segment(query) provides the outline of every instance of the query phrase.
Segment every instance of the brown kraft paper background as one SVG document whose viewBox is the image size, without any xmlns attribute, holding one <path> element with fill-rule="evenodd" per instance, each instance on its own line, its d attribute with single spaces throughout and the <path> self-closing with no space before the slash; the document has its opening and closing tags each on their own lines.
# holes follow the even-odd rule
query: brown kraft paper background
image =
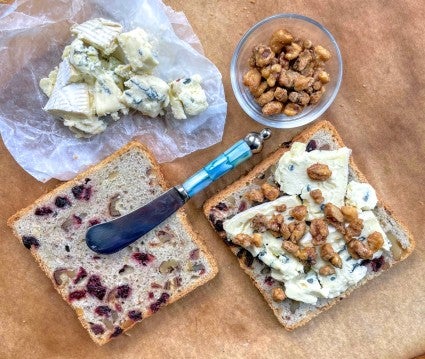
<svg viewBox="0 0 425 359">
<path fill-rule="evenodd" d="M 220 271 L 215 279 L 139 324 L 123 336 L 102 347 L 95 345 L 80 324 L 74 312 L 60 297 L 24 246 L 14 238 L 6 223 L 8 217 L 57 185 L 58 181 L 39 183 L 17 165 L 1 142 L 0 149 L 0 234 L 0 358 L 304 358 L 411 358 L 425 353 L 425 243 L 423 237 L 425 230 L 424 210 L 425 156 L 425 61 L 423 55 L 425 44 L 425 8 L 422 1 L 277 1 L 241 0 L 225 1 L 165 0 L 166 4 L 185 13 L 204 47 L 207 57 L 217 65 L 222 74 L 228 105 L 228 115 L 222 143 L 161 166 L 171 186 L 181 182 L 248 132 L 263 128 L 243 114 L 231 90 L 229 69 L 232 52 L 244 32 L 257 21 L 278 12 L 293 12 L 311 17 L 325 25 L 334 35 L 341 49 L 344 63 L 343 83 L 336 100 L 321 118 L 331 121 L 337 128 L 348 147 L 352 148 L 355 161 L 379 194 L 410 229 L 417 241 L 416 250 L 409 258 L 357 290 L 346 299 L 299 329 L 289 333 L 280 325 L 258 291 L 239 267 L 236 259 L 210 227 L 201 210 L 204 200 L 233 181 L 263 158 L 282 142 L 290 139 L 303 129 L 276 130 L 262 152 L 194 198 L 186 207 L 190 221 L 217 259 Z"/>
</svg>

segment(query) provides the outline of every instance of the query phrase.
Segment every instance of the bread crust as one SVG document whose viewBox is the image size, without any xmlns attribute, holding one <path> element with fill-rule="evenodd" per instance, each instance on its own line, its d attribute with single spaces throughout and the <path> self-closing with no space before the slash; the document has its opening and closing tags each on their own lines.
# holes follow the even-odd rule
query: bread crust
<svg viewBox="0 0 425 359">
<path fill-rule="evenodd" d="M 56 195 L 71 187 L 78 184 L 83 180 L 103 167 L 121 156 L 130 150 L 137 149 L 143 153 L 148 158 L 150 163 L 159 183 L 163 190 L 167 190 L 167 184 L 158 163 L 153 155 L 147 147 L 135 140 L 130 142 L 97 164 L 92 166 L 83 172 L 79 174 L 73 179 L 60 185 L 48 193 L 42 196 L 30 205 L 19 211 L 8 219 L 7 223 L 12 230 L 16 238 L 21 241 L 20 237 L 13 224 L 31 211 L 32 213 L 37 206 L 55 198 Z M 180 208 L 176 214 L 186 231 L 199 248 L 206 258 L 211 269 L 211 271 L 200 278 L 184 290 L 171 296 L 169 301 L 167 301 L 163 307 L 173 303 L 186 295 L 198 287 L 204 284 L 215 277 L 218 272 L 218 267 L 214 258 L 208 250 L 204 242 L 193 230 L 188 221 L 184 208 Z M 41 269 L 52 282 L 54 287 L 66 302 L 70 304 L 66 291 L 57 285 L 52 275 L 40 257 L 37 250 L 31 247 L 30 251 Z M 100 345 L 106 344 L 112 338 L 100 339 L 92 333 L 88 324 L 84 319 L 82 309 L 79 313 L 79 308 L 75 308 L 71 305 L 83 327 L 87 330 L 90 336 L 94 342 Z M 122 330 L 125 332 L 140 322 L 134 322 Z M 154 313 L 148 313 L 143 318 L 144 321 Z"/>
<path fill-rule="evenodd" d="M 209 217 L 212 208 L 222 202 L 236 191 L 246 186 L 246 183 L 251 183 L 259 174 L 263 173 L 273 165 L 277 163 L 281 156 L 290 149 L 290 145 L 294 142 L 301 142 L 306 143 L 319 131 L 326 131 L 331 135 L 334 142 L 340 147 L 345 147 L 345 144 L 333 125 L 327 121 L 319 121 L 296 136 L 289 144 L 285 143 L 266 158 L 245 175 L 240 178 L 220 192 L 209 199 L 204 203 L 203 210 L 205 215 L 215 230 L 214 225 Z M 411 233 L 405 225 L 394 215 L 392 210 L 378 197 L 378 207 L 383 208 L 388 215 L 403 229 L 409 240 L 409 247 L 403 249 L 402 255 L 399 260 L 389 263 L 388 268 L 375 272 L 370 272 L 358 283 L 354 286 L 350 287 L 338 297 L 329 300 L 324 306 L 318 307 L 313 311 L 309 312 L 300 320 L 293 324 L 289 324 L 283 319 L 281 311 L 273 302 L 270 295 L 264 289 L 262 283 L 257 282 L 253 269 L 245 265 L 243 258 L 238 258 L 240 266 L 251 279 L 273 311 L 278 320 L 286 329 L 290 331 L 305 324 L 322 312 L 330 308 L 342 299 L 346 297 L 357 288 L 379 275 L 394 264 L 400 262 L 409 256 L 415 247 L 415 241 Z M 356 175 L 359 181 L 367 183 L 367 179 L 359 169 L 350 155 L 349 166 Z M 229 247 L 235 255 L 241 247 Z"/>
</svg>

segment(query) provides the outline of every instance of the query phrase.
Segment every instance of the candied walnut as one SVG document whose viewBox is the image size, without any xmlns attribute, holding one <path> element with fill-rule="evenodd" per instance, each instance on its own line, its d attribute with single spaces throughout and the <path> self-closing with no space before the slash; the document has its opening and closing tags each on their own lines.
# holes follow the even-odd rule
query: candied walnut
<svg viewBox="0 0 425 359">
<path fill-rule="evenodd" d="M 326 73 L 328 72 L 322 70 L 318 73 L 318 77 L 319 81 L 323 84 L 325 84 L 329 82 L 330 82 L 330 77 L 329 73 Z"/>
<path fill-rule="evenodd" d="M 302 111 L 302 107 L 300 105 L 293 103 L 288 103 L 285 107 L 283 113 L 288 116 L 294 116 L 301 112 Z"/>
<path fill-rule="evenodd" d="M 347 222 L 351 222 L 357 219 L 358 218 L 358 214 L 357 209 L 353 206 L 342 206 L 341 209 L 342 215 L 343 213 L 344 218 Z"/>
<path fill-rule="evenodd" d="M 282 223 L 280 229 L 280 233 L 283 239 L 288 240 L 290 238 L 291 234 L 291 232 L 288 225 L 286 223 Z"/>
<path fill-rule="evenodd" d="M 290 237 L 289 238 L 292 242 L 297 243 L 302 238 L 305 233 L 306 229 L 306 223 L 303 221 L 299 222 L 295 221 L 289 224 L 288 227 L 291 233 Z"/>
<path fill-rule="evenodd" d="M 332 265 L 338 268 L 342 268 L 342 262 L 341 258 L 338 253 L 335 253 L 333 257 L 331 257 L 329 261 L 330 261 Z"/>
<path fill-rule="evenodd" d="M 317 163 L 312 165 L 307 168 L 307 173 L 310 179 L 314 180 L 323 181 L 324 181 L 330 178 L 332 174 L 332 172 L 326 164 L 323 164 Z"/>
<path fill-rule="evenodd" d="M 284 221 L 284 216 L 283 218 L 282 214 L 275 214 L 277 215 L 273 215 L 269 222 L 267 224 L 267 229 L 269 229 L 275 237 L 278 237 L 279 235 L 280 230 L 281 226 Z"/>
<path fill-rule="evenodd" d="M 243 247 L 246 247 L 250 245 L 251 243 L 251 238 L 248 234 L 240 233 L 235 236 L 232 241 L 233 243 L 239 245 Z"/>
<path fill-rule="evenodd" d="M 307 106 L 310 100 L 310 97 L 307 92 L 302 91 L 300 92 L 299 93 L 298 104 L 302 106 Z"/>
<path fill-rule="evenodd" d="M 285 47 L 285 58 L 288 60 L 292 60 L 298 57 L 302 50 L 302 47 L 298 44 L 296 42 L 292 42 L 291 44 Z"/>
<path fill-rule="evenodd" d="M 308 77 L 301 75 L 299 75 L 294 81 L 294 90 L 297 91 L 302 91 L 306 89 L 310 86 L 313 85 L 314 80 L 312 77 Z"/>
<path fill-rule="evenodd" d="M 271 201 L 275 200 L 279 196 L 280 192 L 280 190 L 274 185 L 268 183 L 264 183 L 261 187 L 261 189 L 265 197 L 266 198 Z"/>
<path fill-rule="evenodd" d="M 336 222 L 342 223 L 344 219 L 343 215 L 340 209 L 336 206 L 331 203 L 327 203 L 324 208 L 324 213 L 327 220 L 331 222 L 332 225 L 335 221 Z"/>
<path fill-rule="evenodd" d="M 329 233 L 328 226 L 326 223 L 323 219 L 313 219 L 311 222 L 310 228 L 310 232 L 312 236 L 312 244 L 315 245 L 320 245 L 324 244 Z"/>
<path fill-rule="evenodd" d="M 271 73 L 275 73 L 273 74 L 280 73 L 282 70 L 282 66 L 278 63 L 274 64 L 273 64 L 270 69 L 271 69 Z"/>
<path fill-rule="evenodd" d="M 271 66 L 269 66 L 271 65 L 267 66 L 261 69 L 261 76 L 266 79 L 270 76 L 271 72 Z"/>
<path fill-rule="evenodd" d="M 294 103 L 298 103 L 300 96 L 300 94 L 298 92 L 294 91 L 292 92 L 290 92 L 288 96 L 288 100 Z"/>
<path fill-rule="evenodd" d="M 363 220 L 358 218 L 349 223 L 348 227 L 345 228 L 344 238 L 347 243 L 351 241 L 353 237 L 356 237 L 360 235 L 363 228 Z"/>
<path fill-rule="evenodd" d="M 243 77 L 243 84 L 248 87 L 253 89 L 258 88 L 261 82 L 261 75 L 259 71 L 255 68 L 251 68 Z"/>
<path fill-rule="evenodd" d="M 304 49 L 310 49 L 312 46 L 313 45 L 311 40 L 306 39 L 303 41 L 303 45 Z"/>
<path fill-rule="evenodd" d="M 318 204 L 323 203 L 324 199 L 324 198 L 320 189 L 317 189 L 310 191 L 310 195 L 312 198 L 314 202 Z"/>
<path fill-rule="evenodd" d="M 278 81 L 279 85 L 288 88 L 290 88 L 294 86 L 294 82 L 295 80 L 299 75 L 298 73 L 292 70 L 282 70 L 279 77 Z"/>
<path fill-rule="evenodd" d="M 277 75 L 275 74 L 273 74 L 269 76 L 266 81 L 268 86 L 270 87 L 274 87 L 277 81 L 278 75 L 279 77 L 278 73 Z"/>
<path fill-rule="evenodd" d="M 281 301 L 285 300 L 286 296 L 282 288 L 278 287 L 276 288 L 274 288 L 272 292 L 272 297 L 275 302 L 283 302 Z"/>
<path fill-rule="evenodd" d="M 322 87 L 322 85 L 323 87 L 322 82 L 318 81 L 315 81 L 312 86 L 313 90 L 315 91 L 319 91 Z"/>
<path fill-rule="evenodd" d="M 285 212 L 287 208 L 286 204 L 282 204 L 280 205 L 275 207 L 276 211 L 281 212 Z"/>
<path fill-rule="evenodd" d="M 351 241 L 350 241 L 347 246 L 349 252 L 352 257 L 356 259 L 360 258 L 365 259 L 372 259 L 373 255 L 373 253 L 371 249 L 369 249 L 367 245 L 356 239 L 355 239 Z"/>
<path fill-rule="evenodd" d="M 280 87 L 276 87 L 275 92 L 274 90 L 274 95 L 275 99 L 283 103 L 287 101 L 288 99 L 288 97 L 287 90 Z"/>
<path fill-rule="evenodd" d="M 274 97 L 274 91 L 272 90 L 268 90 L 270 91 L 264 92 L 264 93 L 260 95 L 260 97 L 256 99 L 257 103 L 261 106 L 265 106 L 268 103 L 272 101 L 273 101 Z"/>
<path fill-rule="evenodd" d="M 245 197 L 250 201 L 254 202 L 258 202 L 260 203 L 264 201 L 264 196 L 262 191 L 260 190 L 262 189 L 254 189 L 245 194 Z"/>
<path fill-rule="evenodd" d="M 256 88 L 252 88 L 251 86 L 250 90 L 251 94 L 255 97 L 259 97 L 265 92 L 268 87 L 268 85 L 266 81 L 262 81 L 258 87 Z"/>
<path fill-rule="evenodd" d="M 283 52 L 279 55 L 278 59 L 278 63 L 281 65 L 282 69 L 288 70 L 289 68 L 289 62 L 286 58 L 285 60 L 285 53 Z"/>
<path fill-rule="evenodd" d="M 321 90 L 314 92 L 310 95 L 310 104 L 314 104 L 318 103 L 323 94 L 324 90 L 324 87 L 322 87 Z"/>
<path fill-rule="evenodd" d="M 375 252 L 382 248 L 384 241 L 382 234 L 379 232 L 376 231 L 372 233 L 367 237 L 367 242 L 369 249 L 373 252 Z"/>
<path fill-rule="evenodd" d="M 335 268 L 329 265 L 325 265 L 319 269 L 319 274 L 323 276 L 328 276 L 332 274 L 335 274 Z"/>
<path fill-rule="evenodd" d="M 251 220 L 251 227 L 257 232 L 264 232 L 268 229 L 268 225 L 269 223 L 266 217 L 267 216 L 265 216 L 261 214 L 256 214 Z"/>
<path fill-rule="evenodd" d="M 333 248 L 330 243 L 325 243 L 325 244 L 321 246 L 320 253 L 321 256 L 323 260 L 328 260 L 334 266 L 340 268 L 342 268 L 342 261 L 338 253 L 335 252 Z"/>
<path fill-rule="evenodd" d="M 283 108 L 283 104 L 281 102 L 277 101 L 271 101 L 263 106 L 262 111 L 263 114 L 268 115 L 276 115 L 281 113 Z"/>
<path fill-rule="evenodd" d="M 300 205 L 295 207 L 290 211 L 290 215 L 299 221 L 303 220 L 306 217 L 307 213 L 307 207 L 303 205 Z"/>
<path fill-rule="evenodd" d="M 331 54 L 330 53 L 327 49 L 320 45 L 314 47 L 314 52 L 316 56 L 316 58 L 322 61 L 327 61 L 331 58 Z"/>
<path fill-rule="evenodd" d="M 298 58 L 294 64 L 293 68 L 298 71 L 301 71 L 305 69 L 306 67 L 312 60 L 313 59 L 312 54 L 307 48 L 306 50 L 302 51 L 298 57 Z"/>
<path fill-rule="evenodd" d="M 282 242 L 282 249 L 286 250 L 288 253 L 295 254 L 299 251 L 299 246 L 296 244 L 290 241 L 286 241 L 286 240 Z"/>
<path fill-rule="evenodd" d="M 254 54 L 256 66 L 261 68 L 266 66 L 270 64 L 275 55 L 275 54 L 271 49 L 270 47 L 263 45 L 259 45 L 254 48 Z"/>
<path fill-rule="evenodd" d="M 284 29 L 282 29 L 275 31 L 272 35 L 270 41 L 270 48 L 276 53 L 280 53 L 285 45 L 287 45 L 291 43 L 294 39 L 291 33 Z"/>
<path fill-rule="evenodd" d="M 331 244 L 327 243 L 325 243 L 325 244 L 321 246 L 320 253 L 321 256 L 323 260 L 330 260 L 335 254 L 334 250 Z"/>
<path fill-rule="evenodd" d="M 251 239 L 251 245 L 255 246 L 256 247 L 261 247 L 262 245 L 262 238 L 261 234 L 257 233 L 254 233 Z"/>
<path fill-rule="evenodd" d="M 316 263 L 317 255 L 315 247 L 307 247 L 300 249 L 295 255 L 296 257 L 305 262 L 312 265 Z"/>
</svg>

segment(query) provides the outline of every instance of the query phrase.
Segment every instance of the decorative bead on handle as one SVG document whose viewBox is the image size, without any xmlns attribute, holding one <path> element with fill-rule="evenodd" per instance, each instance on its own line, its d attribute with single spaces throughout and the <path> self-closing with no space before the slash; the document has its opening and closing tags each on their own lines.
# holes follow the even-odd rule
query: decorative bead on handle
<svg viewBox="0 0 425 359">
<path fill-rule="evenodd" d="M 185 181 L 182 185 L 183 188 L 189 198 L 205 188 L 217 179 L 244 161 L 251 157 L 253 153 L 256 153 L 262 150 L 263 141 L 269 138 L 271 134 L 270 129 L 265 129 L 258 133 L 249 133 L 244 139 L 239 141 L 208 164 L 202 169 Z"/>
</svg>

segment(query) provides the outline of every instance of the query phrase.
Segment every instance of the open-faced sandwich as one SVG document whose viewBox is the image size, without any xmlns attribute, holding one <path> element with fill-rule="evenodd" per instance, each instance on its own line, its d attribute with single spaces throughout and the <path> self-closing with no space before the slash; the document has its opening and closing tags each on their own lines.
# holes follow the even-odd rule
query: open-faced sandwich
<svg viewBox="0 0 425 359">
<path fill-rule="evenodd" d="M 207 201 L 204 206 L 204 212 L 213 226 L 239 260 L 241 266 L 251 278 L 285 328 L 291 330 L 305 323 L 346 296 L 355 289 L 409 255 L 414 247 L 414 241 L 410 233 L 378 198 L 374 189 L 360 172 L 351 158 L 351 150 L 345 147 L 334 127 L 329 122 L 320 122 L 298 135 L 291 143 L 285 143 L 246 175 Z"/>
</svg>

